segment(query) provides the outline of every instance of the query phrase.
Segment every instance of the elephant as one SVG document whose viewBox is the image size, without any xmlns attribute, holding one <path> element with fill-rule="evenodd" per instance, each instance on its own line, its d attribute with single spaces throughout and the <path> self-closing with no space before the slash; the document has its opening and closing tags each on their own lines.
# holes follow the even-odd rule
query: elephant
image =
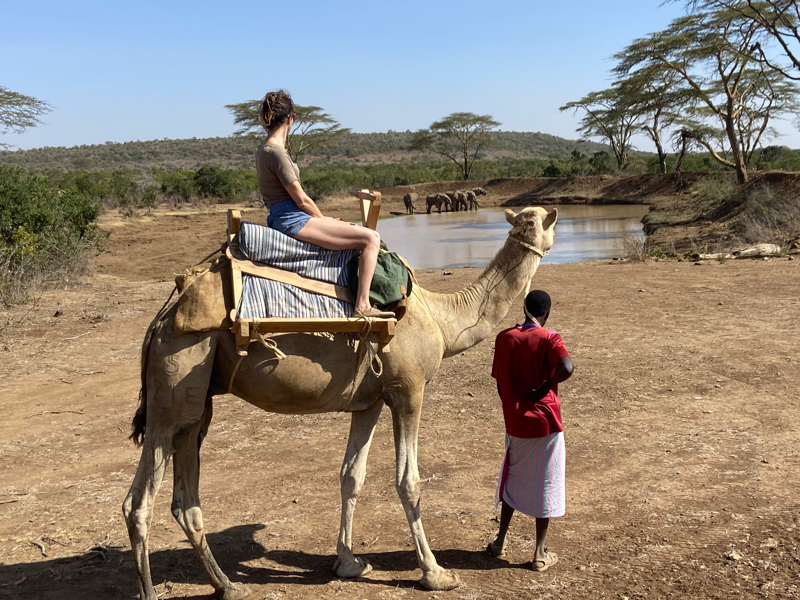
<svg viewBox="0 0 800 600">
<path fill-rule="evenodd" d="M 484 189 L 480 187 L 476 187 L 469 191 L 468 194 L 471 194 L 471 197 L 468 197 L 469 205 L 469 210 L 477 210 L 479 207 L 477 196 L 484 195 L 488 195 L 488 192 Z"/>
<path fill-rule="evenodd" d="M 451 199 L 447 195 L 439 193 L 426 196 L 427 214 L 430 214 L 432 207 L 436 207 L 439 213 L 443 212 L 442 211 L 442 205 L 444 204 L 446 209 L 450 209 L 451 205 Z"/>
<path fill-rule="evenodd" d="M 415 206 L 414 204 L 418 197 L 418 194 L 414 193 L 407 193 L 403 198 L 405 207 L 408 214 L 414 214 L 415 210 Z"/>
<path fill-rule="evenodd" d="M 468 200 L 467 191 L 459 190 L 454 193 L 453 205 L 455 211 L 464 210 L 468 210 Z"/>
<path fill-rule="evenodd" d="M 450 202 L 449 207 L 450 210 L 458 210 L 456 206 L 456 196 L 457 192 L 453 191 L 449 191 L 445 192 L 445 194 L 449 199 Z"/>
</svg>

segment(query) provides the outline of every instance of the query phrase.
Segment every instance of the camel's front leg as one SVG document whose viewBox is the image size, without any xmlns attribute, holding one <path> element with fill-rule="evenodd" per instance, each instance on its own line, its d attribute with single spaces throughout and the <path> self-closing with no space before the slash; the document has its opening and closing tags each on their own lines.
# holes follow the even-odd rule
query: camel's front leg
<svg viewBox="0 0 800 600">
<path fill-rule="evenodd" d="M 420 583 L 429 590 L 442 591 L 453 589 L 460 584 L 458 576 L 440 567 L 429 547 L 423 528 L 420 511 L 420 491 L 417 461 L 417 448 L 419 421 L 422 402 L 422 392 L 407 404 L 398 399 L 391 404 L 396 451 L 396 488 L 406 514 L 415 543 L 418 560 L 423 573 Z"/>
<path fill-rule="evenodd" d="M 360 577 L 373 569 L 367 562 L 353 555 L 352 542 L 352 527 L 357 498 L 363 486 L 366 472 L 366 463 L 375 427 L 383 407 L 383 402 L 379 401 L 367 410 L 352 413 L 350 434 L 340 476 L 342 503 L 341 523 L 337 549 L 338 558 L 334 566 L 337 576 L 345 578 Z"/>
</svg>

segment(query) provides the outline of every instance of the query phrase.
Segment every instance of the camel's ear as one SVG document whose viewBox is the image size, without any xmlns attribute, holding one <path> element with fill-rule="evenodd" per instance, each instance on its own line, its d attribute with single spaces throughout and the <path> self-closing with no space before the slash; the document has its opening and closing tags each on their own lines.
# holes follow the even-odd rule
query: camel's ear
<svg viewBox="0 0 800 600">
<path fill-rule="evenodd" d="M 505 211 L 505 215 L 507 222 L 513 226 L 516 224 L 516 219 L 517 215 L 514 211 L 510 209 L 506 209 Z"/>
<path fill-rule="evenodd" d="M 558 212 L 557 208 L 553 208 L 553 210 L 548 213 L 547 217 L 543 220 L 542 226 L 545 231 L 551 228 L 556 224 L 558 217 Z"/>
</svg>

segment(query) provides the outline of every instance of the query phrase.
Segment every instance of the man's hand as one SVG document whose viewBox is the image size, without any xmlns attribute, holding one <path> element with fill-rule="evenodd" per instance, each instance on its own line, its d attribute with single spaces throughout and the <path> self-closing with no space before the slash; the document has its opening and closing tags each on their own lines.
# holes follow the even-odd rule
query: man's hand
<svg viewBox="0 0 800 600">
<path fill-rule="evenodd" d="M 545 381 L 539 388 L 533 389 L 526 393 L 526 397 L 529 401 L 534 402 L 539 402 L 552 390 L 550 381 Z"/>
<path fill-rule="evenodd" d="M 537 388 L 530 390 L 526 395 L 527 399 L 532 402 L 539 402 L 552 390 L 553 386 L 567 380 L 572 374 L 574 369 L 574 365 L 569 357 L 563 357 L 560 360 L 552 377 Z"/>
</svg>

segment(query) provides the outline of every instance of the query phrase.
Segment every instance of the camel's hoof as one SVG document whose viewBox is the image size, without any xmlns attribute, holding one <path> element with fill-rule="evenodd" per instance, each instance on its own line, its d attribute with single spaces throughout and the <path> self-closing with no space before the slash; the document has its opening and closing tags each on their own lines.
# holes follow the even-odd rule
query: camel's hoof
<svg viewBox="0 0 800 600">
<path fill-rule="evenodd" d="M 457 573 L 452 573 L 442 568 L 441 570 L 428 572 L 424 574 L 419 583 L 424 587 L 432 591 L 447 591 L 457 588 L 461 583 Z"/>
<path fill-rule="evenodd" d="M 344 562 L 338 557 L 333 569 L 338 577 L 347 579 L 361 577 L 372 571 L 372 566 L 364 560 L 359 558 L 354 558 L 352 561 Z"/>
<path fill-rule="evenodd" d="M 232 583 L 232 587 L 224 589 L 225 590 L 215 592 L 214 597 L 220 600 L 243 600 L 251 595 L 251 593 L 247 586 L 241 583 Z"/>
</svg>

